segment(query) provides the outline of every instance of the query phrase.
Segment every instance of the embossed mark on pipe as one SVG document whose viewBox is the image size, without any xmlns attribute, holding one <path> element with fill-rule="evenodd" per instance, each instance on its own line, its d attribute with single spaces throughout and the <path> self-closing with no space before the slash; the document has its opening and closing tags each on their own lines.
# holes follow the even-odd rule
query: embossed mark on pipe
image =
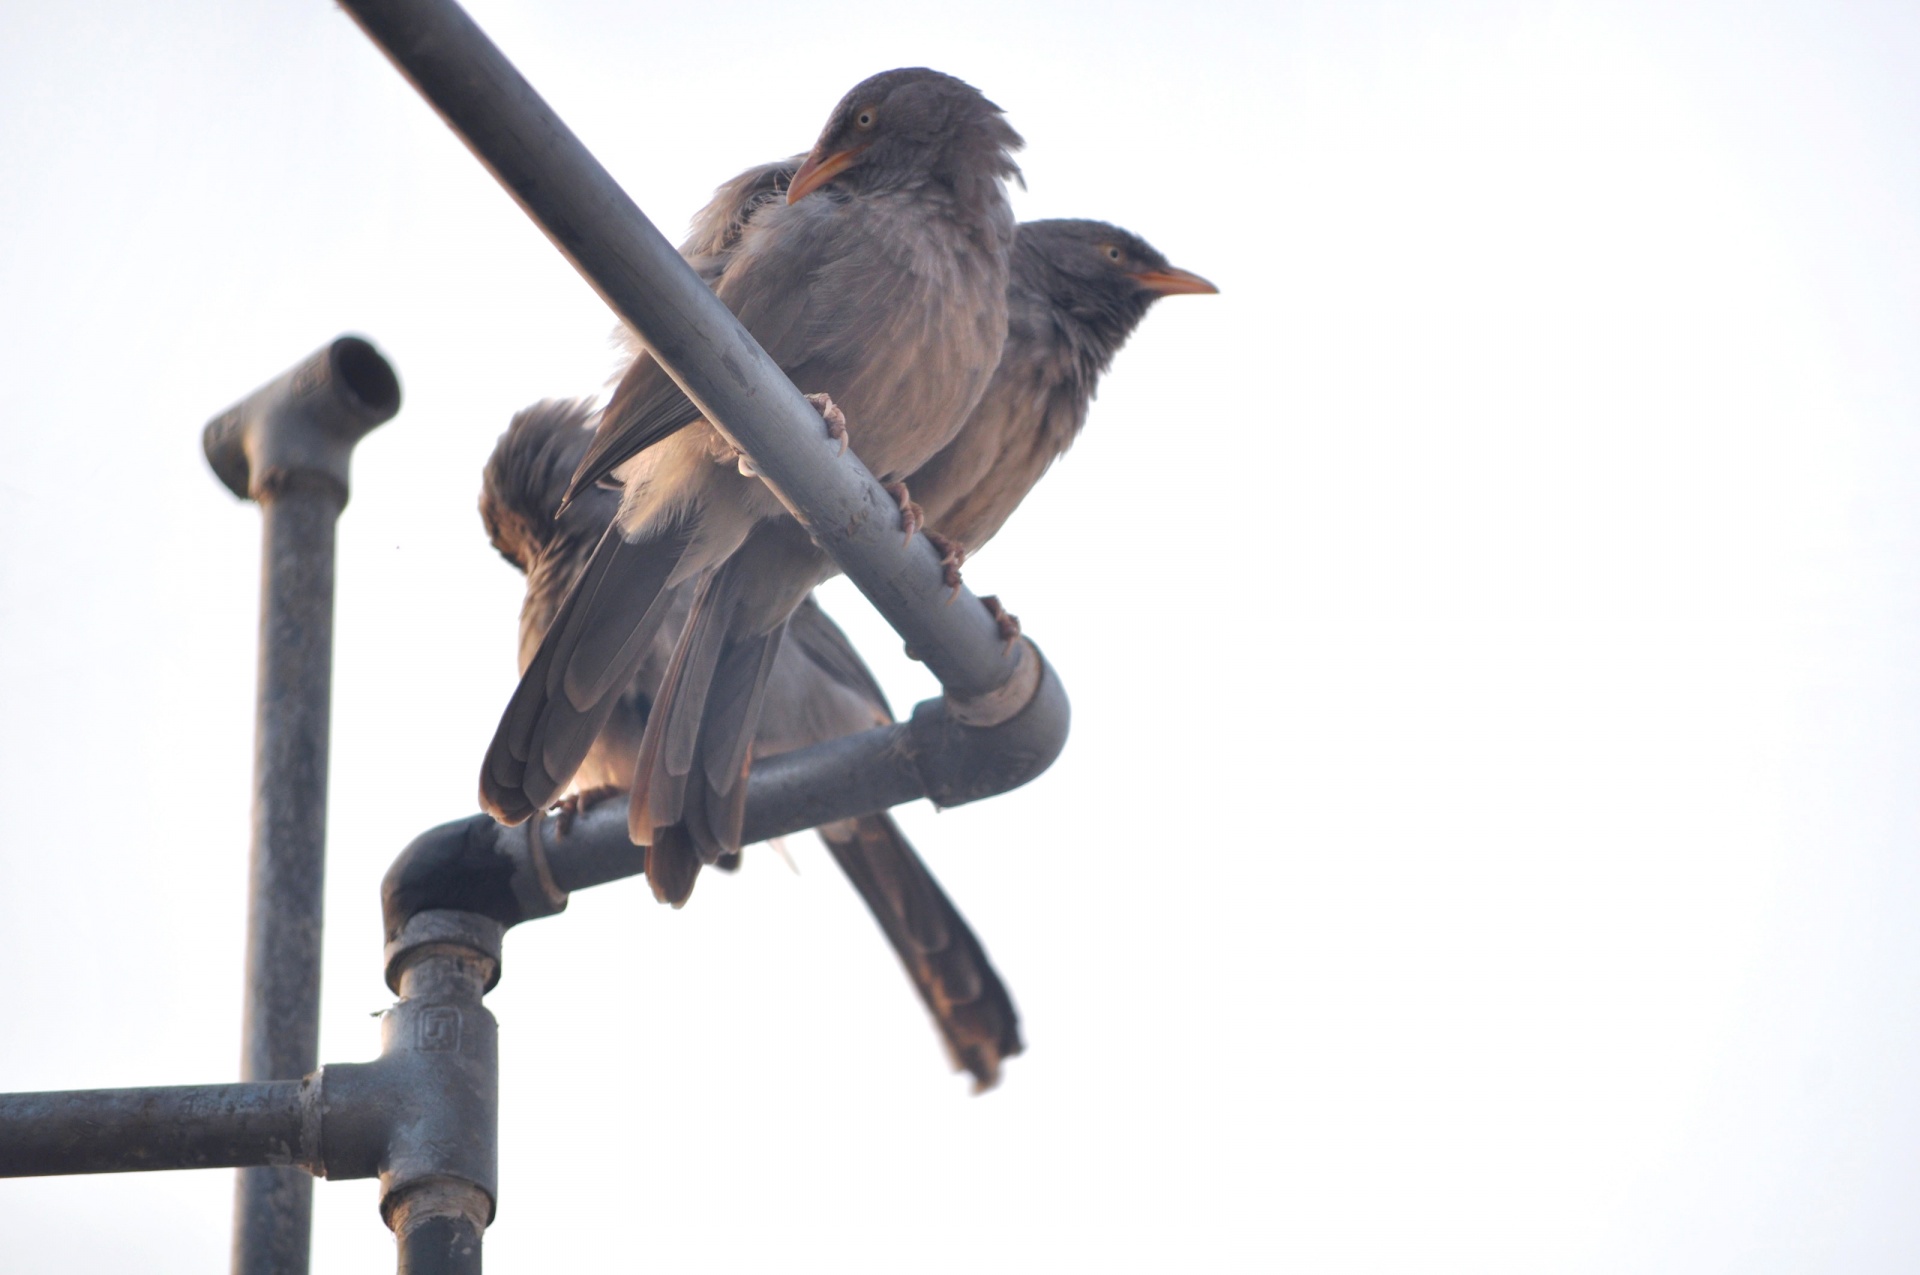
<svg viewBox="0 0 1920 1275">
<path fill-rule="evenodd" d="M 419 1049 L 423 1052 L 453 1052 L 459 1049 L 461 1031 L 461 1017 L 458 1009 L 451 1006 L 433 1006 L 426 1009 L 419 1021 Z"/>
</svg>

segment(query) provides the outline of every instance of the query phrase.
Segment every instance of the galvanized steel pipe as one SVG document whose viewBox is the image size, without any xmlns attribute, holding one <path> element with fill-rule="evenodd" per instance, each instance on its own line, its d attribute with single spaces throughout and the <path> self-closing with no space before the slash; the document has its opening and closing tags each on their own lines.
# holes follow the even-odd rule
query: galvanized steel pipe
<svg viewBox="0 0 1920 1275">
<path fill-rule="evenodd" d="M 342 336 L 210 422 L 202 439 L 209 465 L 234 494 L 256 501 L 262 509 L 261 605 L 241 1078 L 252 1082 L 303 1077 L 317 1066 L 336 521 L 349 496 L 349 455 L 360 438 L 398 412 L 399 384 L 386 360 L 364 339 Z M 306 1271 L 311 1219 L 312 1178 L 294 1168 L 243 1169 L 237 1182 L 233 1272 L 240 1275 Z"/>
<path fill-rule="evenodd" d="M 56 1091 L 0 1094 L 0 1177 L 16 1177 L 265 1165 L 297 1166 L 311 1161 L 318 1148 L 318 1112 L 310 1080 L 281 1081 L 108 1090 Z"/>
</svg>

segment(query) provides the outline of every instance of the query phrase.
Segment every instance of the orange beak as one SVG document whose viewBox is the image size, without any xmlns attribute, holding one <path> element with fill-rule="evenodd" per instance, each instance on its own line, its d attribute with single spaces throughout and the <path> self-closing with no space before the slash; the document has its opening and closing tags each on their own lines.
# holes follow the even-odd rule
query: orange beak
<svg viewBox="0 0 1920 1275">
<path fill-rule="evenodd" d="M 862 145 L 837 152 L 822 158 L 811 153 L 790 182 L 787 194 L 787 204 L 794 204 L 853 165 L 867 147 Z"/>
<path fill-rule="evenodd" d="M 1219 290 L 1215 285 L 1194 273 L 1174 267 L 1162 269 L 1141 271 L 1132 275 L 1145 290 L 1161 296 L 1183 294 L 1217 294 Z"/>
</svg>

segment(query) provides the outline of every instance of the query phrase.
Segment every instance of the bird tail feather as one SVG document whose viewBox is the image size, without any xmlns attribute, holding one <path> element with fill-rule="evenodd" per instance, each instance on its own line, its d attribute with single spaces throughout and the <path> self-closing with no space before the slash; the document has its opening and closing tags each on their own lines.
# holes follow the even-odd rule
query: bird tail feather
<svg viewBox="0 0 1920 1275">
<path fill-rule="evenodd" d="M 819 831 L 830 852 L 873 914 L 938 1028 L 956 1070 L 965 1070 L 974 1076 L 976 1092 L 995 1086 L 1002 1061 L 1023 1051 L 1017 1011 L 1008 992 L 975 935 L 890 815 L 882 813 L 822 826 Z"/>
<path fill-rule="evenodd" d="M 637 761 L 629 809 L 629 833 L 636 844 L 649 844 L 648 878 L 658 898 L 677 907 L 687 901 L 701 865 L 729 860 L 740 853 L 748 772 L 768 681 L 786 629 L 784 620 L 759 633 L 741 618 L 740 595 L 753 565 L 738 555 L 702 577 L 666 673 L 657 692 Z"/>
</svg>

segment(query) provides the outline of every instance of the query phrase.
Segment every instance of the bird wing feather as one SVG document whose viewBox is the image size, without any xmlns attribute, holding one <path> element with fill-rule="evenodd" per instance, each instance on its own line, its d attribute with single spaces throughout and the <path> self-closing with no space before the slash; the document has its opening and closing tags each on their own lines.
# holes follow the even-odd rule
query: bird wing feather
<svg viewBox="0 0 1920 1275">
<path fill-rule="evenodd" d="M 483 764 L 480 790 L 482 806 L 504 823 L 518 823 L 557 800 L 645 658 L 656 627 L 668 609 L 666 584 L 686 545 L 686 536 L 641 545 L 629 544 L 611 523 L 530 661 L 503 714 Z"/>
<path fill-rule="evenodd" d="M 803 391 L 844 386 L 871 362 L 864 351 L 883 337 L 888 316 L 899 313 L 898 292 L 924 284 L 912 277 L 912 255 L 885 235 L 866 234 L 853 218 L 833 216 L 823 200 L 772 208 L 749 224 L 727 259 L 713 290 L 774 360 Z M 701 419 L 701 412 L 649 352 L 642 352 L 624 374 L 568 487 L 569 500 L 621 466 L 626 460 Z"/>
</svg>

